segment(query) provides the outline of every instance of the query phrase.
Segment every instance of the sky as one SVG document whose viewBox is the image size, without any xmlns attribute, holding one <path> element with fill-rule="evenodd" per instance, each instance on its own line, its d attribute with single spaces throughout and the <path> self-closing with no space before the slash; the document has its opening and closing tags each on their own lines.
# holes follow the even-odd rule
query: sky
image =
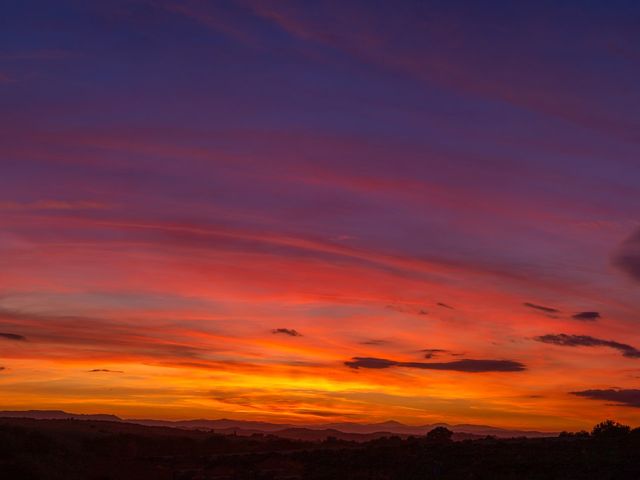
<svg viewBox="0 0 640 480">
<path fill-rule="evenodd" d="M 231 418 L 307 424 L 337 422 L 473 423 L 544 430 L 581 429 L 607 418 L 640 425 L 640 9 L 635 1 L 402 1 L 179 0 L 49 1 L 6 1 L 0 21 L 0 409 L 59 409 L 79 413 L 112 413 L 127 418 Z"/>
</svg>

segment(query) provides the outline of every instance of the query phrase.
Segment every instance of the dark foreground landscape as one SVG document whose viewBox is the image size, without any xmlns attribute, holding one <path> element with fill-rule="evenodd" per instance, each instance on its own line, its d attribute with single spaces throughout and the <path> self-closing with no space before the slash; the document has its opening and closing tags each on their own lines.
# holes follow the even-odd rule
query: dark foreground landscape
<svg viewBox="0 0 640 480">
<path fill-rule="evenodd" d="M 510 479 L 640 479 L 640 429 L 631 429 L 612 422 L 600 424 L 590 433 L 562 434 L 556 437 L 499 439 L 491 437 L 454 441 L 448 428 L 439 427 L 424 436 L 385 436 L 361 442 L 330 437 L 319 442 L 282 438 L 272 434 L 233 435 L 216 433 L 209 431 L 150 426 L 121 422 L 71 419 L 51 420 L 20 418 L 0 418 L 0 478 L 11 480 L 41 479 L 88 480 L 169 479 L 173 480 L 224 479 L 376 479 L 485 479 L 489 480 Z"/>
</svg>

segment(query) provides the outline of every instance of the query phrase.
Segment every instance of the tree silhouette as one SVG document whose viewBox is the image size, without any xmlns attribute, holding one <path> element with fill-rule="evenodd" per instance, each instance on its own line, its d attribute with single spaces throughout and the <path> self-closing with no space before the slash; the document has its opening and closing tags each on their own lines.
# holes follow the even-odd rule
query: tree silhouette
<svg viewBox="0 0 640 480">
<path fill-rule="evenodd" d="M 599 438 L 605 438 L 618 437 L 626 435 L 631 431 L 630 427 L 626 425 L 621 424 L 612 420 L 606 420 L 596 425 L 595 425 L 592 431 L 592 436 Z"/>
<path fill-rule="evenodd" d="M 445 427 L 439 426 L 429 431 L 426 436 L 427 440 L 431 442 L 438 443 L 444 443 L 451 442 L 452 438 L 453 432 Z"/>
</svg>

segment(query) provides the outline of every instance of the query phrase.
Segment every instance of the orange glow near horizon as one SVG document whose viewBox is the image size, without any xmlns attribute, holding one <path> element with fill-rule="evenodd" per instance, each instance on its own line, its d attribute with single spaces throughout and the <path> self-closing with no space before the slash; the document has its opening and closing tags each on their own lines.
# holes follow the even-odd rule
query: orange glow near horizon
<svg viewBox="0 0 640 480">
<path fill-rule="evenodd" d="M 634 423 L 640 419 L 632 408 L 605 406 L 594 410 L 592 401 L 573 399 L 570 392 L 607 385 L 613 371 L 633 385 L 633 364 L 622 366 L 616 349 L 552 346 L 535 341 L 534 337 L 550 332 L 577 332 L 598 337 L 626 338 L 633 333 L 621 316 L 617 327 L 579 323 L 563 314 L 550 316 L 524 305 L 518 296 L 520 288 L 548 290 L 546 283 L 535 286 L 530 279 L 460 265 L 434 267 L 433 275 L 423 263 L 394 257 L 394 268 L 370 259 L 390 257 L 380 253 L 360 252 L 356 246 L 332 249 L 341 256 L 328 259 L 321 242 L 288 240 L 287 245 L 302 245 L 300 252 L 261 250 L 263 239 L 269 244 L 273 235 L 251 233 L 252 245 L 218 245 L 207 229 L 190 229 L 182 244 L 161 235 L 137 239 L 123 222 L 96 222 L 91 239 L 62 238 L 44 243 L 30 233 L 32 224 L 26 215 L 20 243 L 3 262 L 3 284 L 16 290 L 4 296 L 0 319 L 3 331 L 24 335 L 24 340 L 1 339 L 5 368 L 1 377 L 4 409 L 61 409 L 81 413 L 109 412 L 128 418 L 145 416 L 172 419 L 231 417 L 279 422 L 315 424 L 336 421 L 376 422 L 393 419 L 412 424 L 446 421 L 452 423 L 490 423 L 498 426 L 543 429 L 585 428 L 607 414 Z M 527 366 L 523 371 L 476 372 L 420 369 L 398 366 L 380 369 L 348 368 L 344 363 L 355 357 L 390 359 L 397 362 L 454 362 L 461 359 L 513 359 Z M 51 216 L 46 224 L 51 236 L 67 234 L 68 219 Z M 579 305 L 553 303 L 571 313 Z M 38 288 L 21 293 L 20 283 Z M 13 229 L 20 232 L 21 222 L 14 219 Z M 300 334 L 273 333 L 278 328 Z M 598 294 L 584 289 L 582 298 Z M 424 349 L 437 349 L 426 359 Z M 202 235 L 211 245 L 200 245 Z M 119 241 L 109 240 L 118 231 Z"/>
</svg>

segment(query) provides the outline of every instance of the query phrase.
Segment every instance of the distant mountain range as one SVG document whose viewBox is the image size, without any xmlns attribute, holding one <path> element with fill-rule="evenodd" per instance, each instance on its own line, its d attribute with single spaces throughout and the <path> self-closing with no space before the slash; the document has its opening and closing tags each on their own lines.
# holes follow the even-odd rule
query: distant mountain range
<svg viewBox="0 0 640 480">
<path fill-rule="evenodd" d="M 26 411 L 0 411 L 0 417 L 58 420 L 68 419 L 132 423 L 149 426 L 178 428 L 192 430 L 210 430 L 217 433 L 237 435 L 271 434 L 279 437 L 299 440 L 320 441 L 332 436 L 341 440 L 366 441 L 386 436 L 395 435 L 403 437 L 414 435 L 424 435 L 435 427 L 443 426 L 454 432 L 454 440 L 474 439 L 489 436 L 500 438 L 526 437 L 533 438 L 557 436 L 559 432 L 545 432 L 525 430 L 512 430 L 483 425 L 462 424 L 452 425 L 440 423 L 412 426 L 393 421 L 379 423 L 365 424 L 347 422 L 341 423 L 329 423 L 313 425 L 298 425 L 239 420 L 221 419 L 212 420 L 206 419 L 182 420 L 176 421 L 145 419 L 123 419 L 117 416 L 108 414 L 77 414 L 56 410 L 28 410 Z"/>
</svg>

